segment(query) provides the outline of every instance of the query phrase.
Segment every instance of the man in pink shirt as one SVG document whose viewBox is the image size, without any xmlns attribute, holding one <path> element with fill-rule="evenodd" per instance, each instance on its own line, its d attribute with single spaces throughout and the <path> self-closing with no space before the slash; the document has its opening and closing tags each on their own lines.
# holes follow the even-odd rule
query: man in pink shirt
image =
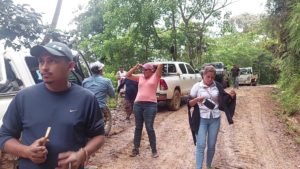
<svg viewBox="0 0 300 169">
<path fill-rule="evenodd" d="M 142 132 L 143 126 L 144 121 L 149 139 L 151 150 L 152 148 L 152 157 L 154 158 L 158 157 L 156 145 L 156 137 L 155 132 L 153 127 L 154 121 L 157 111 L 157 104 L 156 91 L 161 75 L 163 67 L 163 64 L 155 65 L 149 63 L 143 64 L 145 65 L 139 64 L 135 65 L 126 75 L 127 78 L 138 82 L 138 92 L 134 103 L 133 110 L 135 117 L 135 122 L 136 128 L 135 126 L 134 141 L 134 147 L 130 156 L 133 157 L 137 156 L 139 154 L 139 150 Z M 141 75 L 133 75 L 138 68 L 142 68 L 143 74 Z"/>
</svg>

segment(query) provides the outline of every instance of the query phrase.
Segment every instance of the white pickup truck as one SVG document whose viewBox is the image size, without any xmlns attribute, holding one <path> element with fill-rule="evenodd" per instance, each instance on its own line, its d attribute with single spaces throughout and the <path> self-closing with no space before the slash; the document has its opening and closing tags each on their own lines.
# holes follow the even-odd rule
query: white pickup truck
<svg viewBox="0 0 300 169">
<path fill-rule="evenodd" d="M 9 104 L 18 91 L 22 89 L 33 85 L 42 81 L 42 79 L 38 69 L 38 63 L 36 58 L 29 55 L 30 54 L 26 54 L 19 52 L 6 52 L 0 54 L 0 127 L 1 125 L 3 116 Z M 82 55 L 77 54 L 75 58 L 76 62 L 76 65 L 75 69 L 72 73 L 69 78 L 71 82 L 81 85 L 82 79 L 89 76 L 89 70 L 86 65 L 87 65 Z"/>
<path fill-rule="evenodd" d="M 254 74 L 253 75 L 253 71 L 252 67 L 245 67 L 241 68 L 238 69 L 240 69 L 240 73 L 238 79 L 239 85 L 247 85 L 256 86 L 258 77 L 258 75 Z"/>
<path fill-rule="evenodd" d="M 169 110 L 177 110 L 180 108 L 181 102 L 182 97 L 188 96 L 193 85 L 197 82 L 202 80 L 200 73 L 192 68 L 192 66 L 187 63 L 183 62 L 171 61 L 166 61 L 164 62 L 150 62 L 153 64 L 163 64 L 163 72 L 157 90 L 157 100 L 160 101 L 166 101 L 168 106 Z"/>
</svg>

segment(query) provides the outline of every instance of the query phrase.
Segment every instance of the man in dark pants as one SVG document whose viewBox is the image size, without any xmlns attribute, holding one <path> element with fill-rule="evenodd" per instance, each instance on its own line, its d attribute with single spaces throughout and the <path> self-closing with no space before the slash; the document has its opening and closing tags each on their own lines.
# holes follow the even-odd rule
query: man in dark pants
<svg viewBox="0 0 300 169">
<path fill-rule="evenodd" d="M 126 120 L 130 120 L 130 117 L 133 112 L 133 107 L 134 101 L 136 97 L 138 90 L 138 82 L 125 78 L 123 81 L 119 86 L 117 90 L 118 92 L 119 93 L 121 89 L 125 86 L 125 106 L 126 116 Z"/>
<path fill-rule="evenodd" d="M 16 95 L 10 104 L 3 118 L 3 124 L 0 130 L 0 146 L 1 150 L 19 157 L 18 165 L 20 169 L 52 169 L 56 168 L 61 169 L 69 168 L 76 169 L 83 169 L 83 165 L 90 155 L 94 153 L 101 147 L 104 142 L 104 124 L 102 115 L 96 99 L 92 93 L 75 84 L 71 84 L 68 80 L 68 76 L 74 68 L 75 64 L 71 50 L 64 44 L 57 42 L 52 42 L 43 46 L 37 45 L 30 50 L 30 54 L 38 58 L 39 68 L 44 82 L 42 82 L 22 90 Z M 48 127 L 52 127 L 48 136 L 45 136 Z"/>
<path fill-rule="evenodd" d="M 233 82 L 233 84 L 234 88 L 238 88 L 239 86 L 238 78 L 240 70 L 237 66 L 237 65 L 234 64 L 232 69 L 231 70 L 231 74 Z"/>
</svg>

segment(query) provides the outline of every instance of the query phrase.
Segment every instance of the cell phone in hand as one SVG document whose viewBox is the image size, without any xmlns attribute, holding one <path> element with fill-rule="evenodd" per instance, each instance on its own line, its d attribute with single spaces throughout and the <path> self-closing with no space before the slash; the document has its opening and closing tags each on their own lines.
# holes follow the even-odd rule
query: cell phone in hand
<svg viewBox="0 0 300 169">
<path fill-rule="evenodd" d="M 213 109 L 215 108 L 215 104 L 211 101 L 209 99 L 205 99 L 203 103 L 203 105 L 204 105 L 208 108 L 212 110 Z"/>
</svg>

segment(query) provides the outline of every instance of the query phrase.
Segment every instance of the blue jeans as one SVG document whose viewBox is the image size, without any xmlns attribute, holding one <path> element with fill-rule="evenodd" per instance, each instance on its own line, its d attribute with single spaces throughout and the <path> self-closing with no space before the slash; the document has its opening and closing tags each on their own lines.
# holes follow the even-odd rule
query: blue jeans
<svg viewBox="0 0 300 169">
<path fill-rule="evenodd" d="M 151 102 L 135 102 L 133 107 L 133 111 L 135 116 L 135 124 L 134 143 L 134 148 L 139 148 L 140 146 L 142 132 L 143 126 L 144 121 L 145 123 L 146 129 L 147 131 L 151 149 L 152 149 L 152 152 L 157 152 L 156 145 L 156 137 L 155 132 L 153 126 L 154 121 L 157 111 L 157 103 Z"/>
<path fill-rule="evenodd" d="M 198 133 L 196 136 L 197 137 L 196 148 L 196 168 L 198 169 L 202 169 L 202 165 L 204 157 L 204 152 L 206 145 L 206 137 L 207 139 L 207 160 L 206 165 L 207 167 L 211 167 L 211 166 L 215 151 L 215 147 L 220 126 L 220 117 L 218 118 L 213 118 L 207 119 L 201 118 Z"/>
<path fill-rule="evenodd" d="M 239 86 L 238 76 L 234 77 L 232 77 L 233 82 L 233 86 L 234 88 L 238 88 Z"/>
</svg>

